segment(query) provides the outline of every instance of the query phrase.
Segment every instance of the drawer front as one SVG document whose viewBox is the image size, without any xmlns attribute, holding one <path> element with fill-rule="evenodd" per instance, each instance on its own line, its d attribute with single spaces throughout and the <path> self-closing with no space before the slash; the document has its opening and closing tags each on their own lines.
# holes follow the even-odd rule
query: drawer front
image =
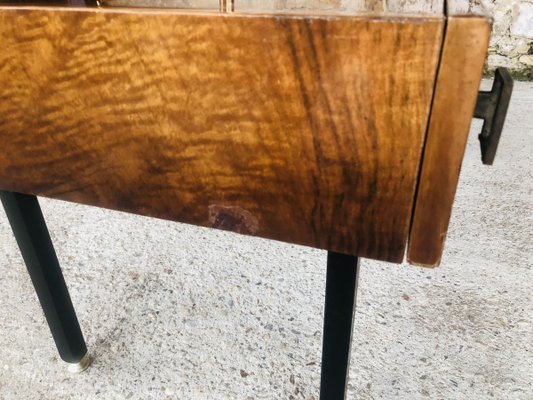
<svg viewBox="0 0 533 400">
<path fill-rule="evenodd" d="M 427 17 L 412 18 L 259 16 L 162 10 L 152 10 L 0 8 L 0 150 L 0 188 L 238 232 L 355 255 L 398 262 L 403 259 L 442 38 L 443 18 Z"/>
</svg>

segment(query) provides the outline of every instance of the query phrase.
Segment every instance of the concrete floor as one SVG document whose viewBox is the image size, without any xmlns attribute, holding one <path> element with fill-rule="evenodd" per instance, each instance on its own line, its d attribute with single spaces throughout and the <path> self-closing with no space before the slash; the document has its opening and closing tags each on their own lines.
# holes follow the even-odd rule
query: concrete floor
<svg viewBox="0 0 533 400">
<path fill-rule="evenodd" d="M 94 363 L 83 375 L 69 375 L 59 359 L 3 211 L 0 219 L 0 399 L 243 399 L 318 399 L 325 264 L 326 252 L 57 201 L 41 200 L 42 205 Z M 481 166 L 476 135 L 471 133 L 443 263 L 435 270 L 363 260 L 356 312 L 348 399 L 533 399 L 532 319 L 533 209 L 533 83 L 517 83 L 495 166 Z"/>
</svg>

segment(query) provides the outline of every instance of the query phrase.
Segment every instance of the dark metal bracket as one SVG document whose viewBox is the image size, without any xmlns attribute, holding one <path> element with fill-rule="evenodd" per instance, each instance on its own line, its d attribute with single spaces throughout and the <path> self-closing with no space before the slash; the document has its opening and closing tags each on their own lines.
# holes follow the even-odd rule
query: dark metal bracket
<svg viewBox="0 0 533 400">
<path fill-rule="evenodd" d="M 494 161 L 511 96 L 513 87 L 513 81 L 507 69 L 501 67 L 496 69 L 493 85 L 491 91 L 479 91 L 477 101 L 474 113 L 474 118 L 483 119 L 484 121 L 481 133 L 479 135 L 480 144 L 483 164 L 488 165 L 492 165 Z"/>
</svg>

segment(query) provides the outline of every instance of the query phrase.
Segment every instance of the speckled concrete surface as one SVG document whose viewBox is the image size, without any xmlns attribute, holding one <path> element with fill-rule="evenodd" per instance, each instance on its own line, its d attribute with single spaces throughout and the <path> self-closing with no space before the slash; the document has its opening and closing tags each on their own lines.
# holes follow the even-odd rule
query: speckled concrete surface
<svg viewBox="0 0 533 400">
<path fill-rule="evenodd" d="M 84 374 L 69 376 L 59 359 L 3 211 L 0 217 L 0 399 L 240 399 L 318 399 L 325 262 L 326 252 L 57 201 L 41 200 L 42 205 L 94 362 Z M 476 136 L 471 134 L 442 266 L 434 270 L 364 260 L 358 295 L 348 399 L 533 399 L 532 321 L 533 201 L 533 83 L 517 83 L 508 120 L 495 166 L 489 168 L 480 164 Z"/>
</svg>

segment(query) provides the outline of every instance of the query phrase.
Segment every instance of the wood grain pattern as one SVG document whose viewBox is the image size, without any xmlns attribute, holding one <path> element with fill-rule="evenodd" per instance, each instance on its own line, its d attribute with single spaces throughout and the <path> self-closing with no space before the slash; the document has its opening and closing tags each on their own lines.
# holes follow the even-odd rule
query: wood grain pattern
<svg viewBox="0 0 533 400">
<path fill-rule="evenodd" d="M 394 19 L 271 17 L 162 11 L 90 9 L 81 10 L 0 8 L 0 30 L 3 48 L 0 57 L 0 188 L 261 236 L 355 255 L 398 262 L 402 261 L 408 233 L 418 168 L 434 82 L 443 22 L 440 18 Z"/>
<path fill-rule="evenodd" d="M 433 266 L 439 265 L 441 259 L 465 148 L 477 96 L 490 33 L 490 23 L 488 19 L 476 17 L 449 17 L 448 19 L 442 55 L 424 153 L 424 157 L 409 242 L 408 261 L 414 264 Z"/>
</svg>

